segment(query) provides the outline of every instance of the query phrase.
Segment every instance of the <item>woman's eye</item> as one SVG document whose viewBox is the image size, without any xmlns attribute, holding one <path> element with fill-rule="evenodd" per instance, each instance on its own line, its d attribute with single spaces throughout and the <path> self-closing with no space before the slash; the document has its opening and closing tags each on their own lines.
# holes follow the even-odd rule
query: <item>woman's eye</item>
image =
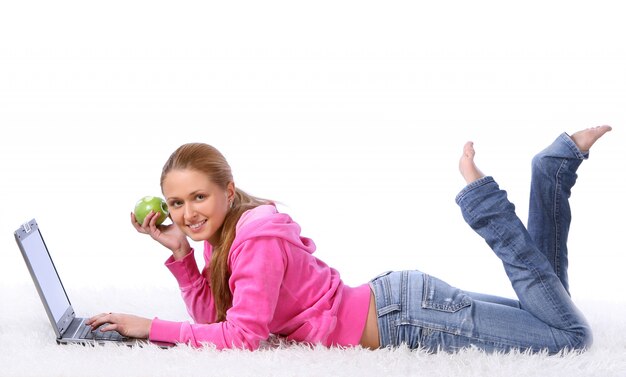
<svg viewBox="0 0 626 377">
<path fill-rule="evenodd" d="M 170 207 L 178 208 L 182 206 L 182 202 L 180 201 L 173 201 L 175 202 L 171 202 Z"/>
<path fill-rule="evenodd" d="M 206 198 L 207 197 L 203 194 L 197 194 L 196 197 L 197 200 L 202 200 Z"/>
</svg>

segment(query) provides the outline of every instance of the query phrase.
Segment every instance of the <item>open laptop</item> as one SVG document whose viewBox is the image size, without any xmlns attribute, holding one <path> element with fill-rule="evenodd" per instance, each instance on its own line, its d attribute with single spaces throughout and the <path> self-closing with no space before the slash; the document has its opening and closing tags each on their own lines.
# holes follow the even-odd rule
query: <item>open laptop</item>
<svg viewBox="0 0 626 377">
<path fill-rule="evenodd" d="M 62 344 L 72 343 L 93 344 L 102 344 L 114 342 L 130 345 L 137 345 L 146 344 L 147 341 L 125 337 L 114 331 L 102 332 L 98 330 L 92 331 L 91 327 L 85 324 L 86 318 L 77 318 L 43 238 L 39 226 L 34 218 L 21 226 L 14 233 L 17 242 L 46 311 L 56 336 L 57 343 Z M 163 347 L 172 346 L 172 344 L 157 344 Z"/>
</svg>

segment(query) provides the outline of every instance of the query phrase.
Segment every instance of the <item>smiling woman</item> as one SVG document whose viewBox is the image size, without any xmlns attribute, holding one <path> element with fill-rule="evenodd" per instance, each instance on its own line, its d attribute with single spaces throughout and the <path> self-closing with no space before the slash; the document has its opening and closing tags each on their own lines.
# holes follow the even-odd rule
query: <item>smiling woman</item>
<svg viewBox="0 0 626 377">
<path fill-rule="evenodd" d="M 156 213 L 149 213 L 141 225 L 131 213 L 132 223 L 138 232 L 147 234 L 173 252 L 166 264 L 179 282 L 183 297 L 196 324 L 176 323 L 156 319 L 150 320 L 113 313 L 104 313 L 89 320 L 93 327 L 108 323 L 102 330 L 116 330 L 127 335 L 155 340 L 174 337 L 174 342 L 189 342 L 197 346 L 206 341 L 213 343 L 219 348 L 236 347 L 255 349 L 272 334 L 285 336 L 289 339 L 314 343 L 376 346 L 377 344 L 362 335 L 370 305 L 371 292 L 367 284 L 354 288 L 344 285 L 337 272 L 312 255 L 315 250 L 313 241 L 300 235 L 300 227 L 285 214 L 278 213 L 273 201 L 252 196 L 235 187 L 229 164 L 218 150 L 206 144 L 194 143 L 182 145 L 174 152 L 164 165 L 161 177 L 161 187 L 169 208 L 172 225 L 156 225 Z M 188 239 L 204 242 L 206 268 L 200 274 Z"/>
<path fill-rule="evenodd" d="M 223 224 L 229 209 L 233 206 L 235 189 L 232 181 L 228 183 L 225 189 L 210 180 L 206 174 L 196 170 L 187 169 L 170 171 L 162 185 L 164 194 L 167 198 L 168 205 L 171 209 L 171 219 L 189 237 L 195 241 L 209 240 L 210 243 L 215 244 L 220 240 L 217 231 Z"/>
<path fill-rule="evenodd" d="M 559 352 L 565 349 L 584 350 L 592 344 L 592 334 L 585 318 L 570 298 L 569 291 L 567 238 L 571 219 L 569 201 L 570 191 L 576 181 L 578 168 L 588 157 L 591 146 L 612 128 L 606 125 L 579 131 L 571 135 L 563 133 L 533 159 L 529 221 L 526 228 L 518 218 L 513 205 L 491 176 L 485 176 L 474 162 L 475 151 L 472 142 L 465 143 L 458 167 L 467 184 L 455 198 L 465 220 L 490 246 L 502 263 L 519 300 L 463 291 L 421 271 L 412 270 L 383 273 L 368 283 L 353 287 L 344 284 L 338 272 L 313 255 L 316 247 L 312 240 L 301 235 L 300 226 L 286 214 L 278 212 L 274 202 L 249 195 L 235 186 L 230 166 L 222 154 L 212 146 L 200 143 L 184 144 L 173 153 L 164 165 L 161 176 L 161 187 L 169 208 L 172 225 L 157 225 L 158 213 L 150 212 L 141 225 L 131 213 L 131 222 L 137 231 L 149 235 L 173 253 L 165 263 L 178 282 L 188 310 L 196 323 L 174 322 L 114 313 L 103 313 L 88 320 L 94 328 L 106 324 L 102 331 L 116 330 L 124 335 L 171 343 L 188 343 L 194 346 L 210 343 L 219 348 L 239 348 L 256 349 L 273 334 L 294 341 L 331 346 L 395 347 L 405 344 L 412 348 L 452 351 L 474 346 L 487 351 L 517 350 Z M 188 239 L 203 242 L 206 267 L 200 272 Z"/>
</svg>

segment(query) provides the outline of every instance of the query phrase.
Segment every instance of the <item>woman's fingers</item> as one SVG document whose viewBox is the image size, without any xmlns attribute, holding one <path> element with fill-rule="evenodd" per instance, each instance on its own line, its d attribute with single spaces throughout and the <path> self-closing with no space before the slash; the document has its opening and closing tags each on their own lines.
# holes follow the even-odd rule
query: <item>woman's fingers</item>
<svg viewBox="0 0 626 377">
<path fill-rule="evenodd" d="M 130 216 L 132 225 L 138 233 L 147 234 L 162 245 L 171 250 L 175 250 L 180 249 L 181 243 L 187 243 L 185 236 L 178 230 L 174 224 L 163 225 L 165 224 L 157 225 L 157 220 L 160 215 L 154 211 L 150 211 L 146 216 L 142 224 L 138 223 L 135 215 L 131 212 Z"/>
<path fill-rule="evenodd" d="M 118 325 L 113 323 L 113 324 L 104 325 L 99 329 L 101 332 L 114 331 L 118 331 Z"/>
<path fill-rule="evenodd" d="M 158 218 L 158 214 L 154 211 L 150 211 L 146 216 L 143 221 L 143 223 L 139 223 L 135 215 L 131 211 L 131 223 L 136 230 L 141 233 L 146 234 L 154 234 L 158 229 L 156 222 Z"/>
<path fill-rule="evenodd" d="M 86 325 L 91 326 L 93 330 L 94 329 L 99 327 L 103 324 L 109 322 L 109 317 L 110 317 L 112 313 L 108 312 L 110 313 L 102 313 L 94 316 L 90 318 L 86 321 Z"/>
<path fill-rule="evenodd" d="M 136 338 L 148 338 L 152 320 L 133 315 L 116 313 L 102 313 L 88 319 L 85 323 L 95 329 L 101 327 L 100 331 L 104 332 L 109 331 L 116 331 L 125 336 Z"/>
<path fill-rule="evenodd" d="M 136 230 L 141 233 L 146 233 L 139 223 L 138 223 L 135 215 L 131 211 L 131 223 Z"/>
<path fill-rule="evenodd" d="M 143 223 L 141 224 L 144 229 L 149 229 L 151 228 L 151 224 L 156 214 L 152 209 L 146 216 L 144 219 Z"/>
</svg>

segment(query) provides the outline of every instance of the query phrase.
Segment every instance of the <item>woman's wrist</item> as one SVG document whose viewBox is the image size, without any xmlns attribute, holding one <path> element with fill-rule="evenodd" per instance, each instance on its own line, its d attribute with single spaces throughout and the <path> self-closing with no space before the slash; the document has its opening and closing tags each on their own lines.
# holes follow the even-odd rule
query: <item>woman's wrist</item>
<svg viewBox="0 0 626 377">
<path fill-rule="evenodd" d="M 188 245 L 184 245 L 177 249 L 172 251 L 174 259 L 176 260 L 180 260 L 187 256 L 190 253 L 191 249 L 190 245 L 186 244 Z"/>
</svg>

